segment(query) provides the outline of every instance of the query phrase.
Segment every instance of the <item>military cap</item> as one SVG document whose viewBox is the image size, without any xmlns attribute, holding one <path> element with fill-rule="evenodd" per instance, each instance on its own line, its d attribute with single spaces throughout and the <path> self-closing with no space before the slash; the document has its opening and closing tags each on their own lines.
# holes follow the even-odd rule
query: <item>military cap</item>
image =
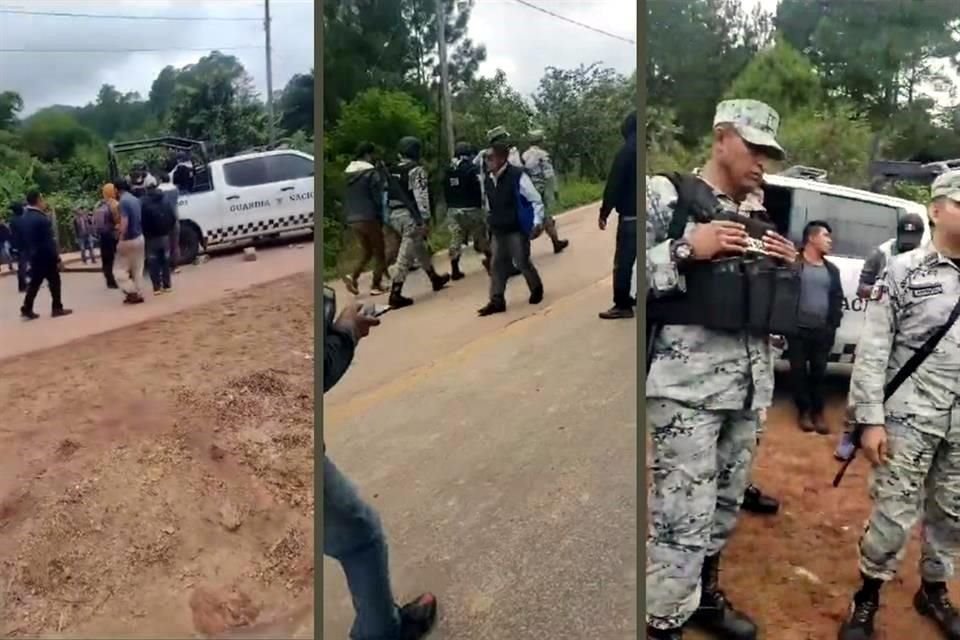
<svg viewBox="0 0 960 640">
<path fill-rule="evenodd" d="M 486 136 L 487 138 L 488 144 L 492 144 L 496 141 L 503 138 L 509 138 L 510 134 L 509 133 L 504 126 L 497 126 L 487 132 Z"/>
<path fill-rule="evenodd" d="M 714 119 L 714 126 L 727 124 L 732 125 L 740 136 L 750 144 L 770 150 L 776 159 L 783 159 L 786 154 L 783 148 L 776 139 L 779 127 L 780 118 L 778 113 L 770 106 L 757 100 L 741 99 L 722 101 L 717 107 Z"/>
<path fill-rule="evenodd" d="M 938 176 L 931 185 L 931 199 L 935 199 L 945 197 L 956 202 L 960 203 L 960 170 L 954 170 L 945 172 Z"/>
</svg>

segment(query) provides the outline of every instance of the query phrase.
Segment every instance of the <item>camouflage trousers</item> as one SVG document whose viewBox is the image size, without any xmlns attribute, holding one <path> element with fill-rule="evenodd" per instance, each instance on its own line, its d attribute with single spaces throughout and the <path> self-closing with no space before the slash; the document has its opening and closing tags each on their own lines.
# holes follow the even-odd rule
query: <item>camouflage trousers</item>
<svg viewBox="0 0 960 640">
<path fill-rule="evenodd" d="M 559 235 L 557 231 L 556 221 L 552 215 L 552 211 L 555 206 L 555 200 L 552 193 L 544 190 L 539 190 L 543 204 L 543 225 L 544 231 L 554 244 L 559 241 Z"/>
<path fill-rule="evenodd" d="M 859 543 L 860 569 L 865 575 L 886 581 L 893 578 L 904 556 L 907 542 L 914 525 L 922 519 L 922 543 L 919 567 L 921 579 L 932 582 L 947 581 L 953 576 L 953 558 L 960 549 L 960 424 L 950 431 L 949 417 L 943 417 L 945 438 L 918 431 L 916 427 L 920 417 L 898 415 L 889 417 L 886 425 L 889 462 L 875 469 L 872 476 L 870 490 L 874 508 Z"/>
<path fill-rule="evenodd" d="M 758 411 L 700 410 L 671 400 L 648 397 L 647 410 L 653 451 L 652 478 L 648 499 L 650 521 L 647 540 L 647 565 L 646 588 L 647 624 L 656 628 L 680 628 L 699 606 L 702 565 L 705 557 L 714 555 L 722 550 L 734 530 L 744 492 L 749 480 L 753 456 L 757 443 L 759 423 Z"/>
<path fill-rule="evenodd" d="M 485 212 L 480 208 L 450 208 L 447 213 L 448 226 L 451 236 L 449 254 L 451 261 L 461 258 L 462 248 L 469 237 L 473 240 L 474 248 L 480 253 L 489 255 L 490 249 L 489 235 Z"/>
<path fill-rule="evenodd" d="M 396 260 L 389 268 L 389 274 L 393 283 L 403 283 L 415 261 L 426 271 L 430 271 L 432 267 L 432 257 L 426 243 L 423 233 L 423 227 L 417 224 L 408 210 L 404 209 L 396 209 L 390 212 L 389 224 L 397 233 L 401 239 Z"/>
</svg>

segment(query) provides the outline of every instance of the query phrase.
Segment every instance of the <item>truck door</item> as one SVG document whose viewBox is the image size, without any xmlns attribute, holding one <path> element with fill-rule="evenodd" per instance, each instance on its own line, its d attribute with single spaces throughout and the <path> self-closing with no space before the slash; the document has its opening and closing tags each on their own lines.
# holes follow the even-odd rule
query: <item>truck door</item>
<svg viewBox="0 0 960 640">
<path fill-rule="evenodd" d="M 222 241 L 231 241 L 258 235 L 262 227 L 261 222 L 274 216 L 278 207 L 274 192 L 276 187 L 271 182 L 266 158 L 257 156 L 225 161 L 222 167 L 224 176 L 222 189 L 218 189 L 221 199 L 223 218 L 221 227 Z"/>
<path fill-rule="evenodd" d="M 295 152 L 285 152 L 270 155 L 266 157 L 271 182 L 275 192 L 275 198 L 279 200 L 275 223 L 277 231 L 286 231 L 313 226 L 314 216 L 314 163 L 313 159 Z"/>
</svg>

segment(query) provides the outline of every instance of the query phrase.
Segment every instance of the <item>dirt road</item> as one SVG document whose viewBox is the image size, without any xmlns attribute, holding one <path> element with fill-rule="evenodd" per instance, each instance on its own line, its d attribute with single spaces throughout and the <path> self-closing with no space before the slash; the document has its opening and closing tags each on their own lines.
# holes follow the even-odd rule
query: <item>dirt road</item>
<svg viewBox="0 0 960 640">
<path fill-rule="evenodd" d="M 596 315 L 611 304 L 610 274 L 614 232 L 596 230 L 596 205 L 561 217 L 561 233 L 573 241 L 568 252 L 555 257 L 546 238 L 534 243 L 534 259 L 547 286 L 544 304 L 531 308 L 522 278 L 510 282 L 507 314 L 481 319 L 474 312 L 486 302 L 486 281 L 474 259 L 471 276 L 437 295 L 429 293 L 423 275 L 413 273 L 409 280 L 416 305 L 384 317 L 383 324 L 360 347 L 355 363 L 341 384 L 324 398 L 326 451 L 380 511 L 388 536 L 397 597 L 403 600 L 429 588 L 439 595 L 442 609 L 436 639 L 516 639 L 568 638 L 607 640 L 636 638 L 636 322 L 603 322 Z M 353 613 L 338 564 L 324 561 L 324 637 L 345 639 Z"/>
<path fill-rule="evenodd" d="M 869 513 L 867 490 L 868 463 L 861 458 L 851 468 L 839 489 L 830 486 L 838 466 L 831 456 L 841 429 L 845 399 L 844 379 L 832 379 L 828 420 L 835 434 L 828 437 L 800 432 L 789 398 L 780 393 L 770 414 L 753 477 L 759 486 L 783 500 L 782 512 L 775 517 L 743 516 L 725 559 L 724 585 L 736 604 L 757 617 L 764 631 L 761 637 L 779 640 L 822 640 L 835 637 L 852 595 L 859 585 L 856 544 Z M 914 612 L 911 601 L 919 583 L 917 568 L 919 544 L 915 534 L 897 579 L 884 588 L 876 640 L 896 640 L 937 637 L 935 628 Z M 950 584 L 955 600 L 960 592 L 960 581 Z"/>
<path fill-rule="evenodd" d="M 17 298 L 14 279 L 4 278 L 2 297 L 0 387 L 0 635 L 6 637 L 186 637 L 267 626 L 276 636 L 312 638 L 313 556 L 313 280 L 311 274 L 289 276 L 312 266 L 312 246 L 263 251 L 259 262 L 246 264 L 236 255 L 182 272 L 173 294 L 134 308 L 123 307 L 95 274 L 66 275 L 66 301 L 78 311 L 72 317 L 23 323 L 15 319 Z M 241 291 L 252 284 L 285 276 L 284 280 Z M 75 340 L 41 352 L 27 351 Z"/>
</svg>

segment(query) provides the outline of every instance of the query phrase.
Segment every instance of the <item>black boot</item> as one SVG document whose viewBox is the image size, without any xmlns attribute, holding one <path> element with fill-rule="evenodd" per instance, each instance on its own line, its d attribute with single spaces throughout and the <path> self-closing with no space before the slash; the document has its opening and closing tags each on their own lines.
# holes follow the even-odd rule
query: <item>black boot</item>
<svg viewBox="0 0 960 640">
<path fill-rule="evenodd" d="M 503 313 L 506 312 L 506 308 L 505 301 L 501 300 L 492 300 L 477 312 L 480 317 L 483 317 L 499 313 Z"/>
<path fill-rule="evenodd" d="M 960 614 L 949 600 L 946 583 L 924 583 L 920 590 L 916 593 L 913 601 L 915 609 L 922 615 L 932 620 L 948 640 L 960 640 Z"/>
<path fill-rule="evenodd" d="M 434 594 L 424 593 L 413 601 L 401 607 L 399 614 L 400 618 L 400 640 L 419 640 L 426 637 L 434 627 L 437 616 L 438 603 Z"/>
<path fill-rule="evenodd" d="M 409 306 L 415 303 L 413 300 L 402 295 L 403 282 L 394 282 L 391 287 L 391 291 L 388 303 L 392 309 L 397 309 Z"/>
<path fill-rule="evenodd" d="M 542 286 L 540 286 L 530 291 L 529 303 L 533 305 L 539 304 L 543 301 L 544 295 L 544 290 Z"/>
<path fill-rule="evenodd" d="M 742 505 L 742 509 L 749 512 L 764 515 L 773 515 L 778 512 L 780 505 L 779 501 L 772 497 L 765 495 L 755 486 L 751 484 L 747 488 L 744 493 L 744 497 Z"/>
<path fill-rule="evenodd" d="M 569 245 L 569 240 L 565 239 L 562 240 L 558 239 L 553 241 L 553 249 L 555 254 L 558 254 L 564 251 Z"/>
<path fill-rule="evenodd" d="M 736 610 L 719 588 L 719 570 L 720 554 L 705 558 L 701 576 L 701 601 L 699 607 L 690 619 L 690 624 L 720 639 L 727 640 L 755 640 L 757 636 L 757 625 L 744 614 Z"/>
<path fill-rule="evenodd" d="M 647 625 L 646 639 L 651 640 L 682 640 L 683 636 L 682 629 L 678 628 L 668 629 L 657 629 Z"/>
<path fill-rule="evenodd" d="M 465 275 L 460 269 L 459 262 L 460 264 L 460 258 L 451 259 L 451 280 L 456 281 L 463 279 Z"/>
<path fill-rule="evenodd" d="M 879 581 L 865 579 L 863 588 L 855 594 L 847 617 L 841 626 L 837 636 L 838 640 L 870 640 L 874 633 L 874 620 L 879 607 Z M 873 587 L 867 586 L 870 582 L 874 583 Z"/>
<path fill-rule="evenodd" d="M 430 279 L 432 287 L 434 292 L 437 292 L 441 290 L 451 281 L 451 277 L 448 273 L 441 276 L 431 269 L 427 273 Z"/>
</svg>

